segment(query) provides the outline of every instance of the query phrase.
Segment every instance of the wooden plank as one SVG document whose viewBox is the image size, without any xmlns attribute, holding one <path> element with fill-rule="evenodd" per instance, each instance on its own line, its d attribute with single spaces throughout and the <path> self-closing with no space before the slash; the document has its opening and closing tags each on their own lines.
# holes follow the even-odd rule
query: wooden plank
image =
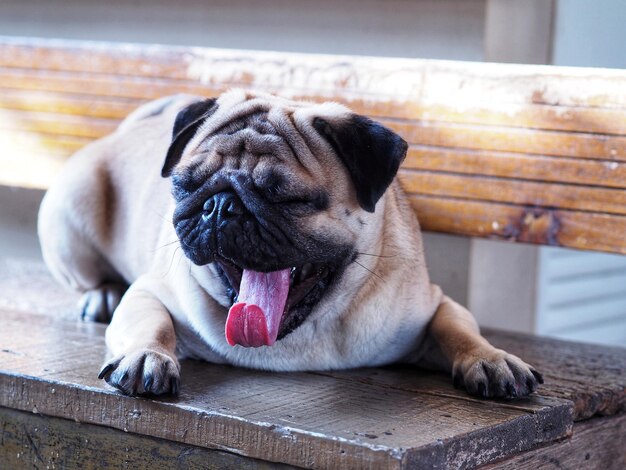
<svg viewBox="0 0 626 470">
<path fill-rule="evenodd" d="M 626 411 L 626 348 L 610 347 L 544 338 L 535 336 L 486 330 L 483 335 L 496 346 L 517 355 L 532 364 L 536 364 L 544 375 L 545 383 L 542 387 L 541 394 L 546 396 L 571 400 L 574 404 L 574 420 L 584 420 L 593 416 L 618 414 Z"/>
<path fill-rule="evenodd" d="M 538 128 L 623 134 L 626 126 L 623 122 L 623 112 L 603 114 L 602 110 L 621 110 L 626 100 L 623 90 L 624 72 L 618 71 L 505 65 L 475 64 L 404 59 L 364 58 L 192 48 L 179 48 L 47 40 L 39 43 L 5 38 L 1 43 L 4 60 L 0 59 L 1 67 L 28 75 L 34 70 L 42 70 L 54 76 L 93 75 L 96 81 L 115 70 L 117 78 L 170 80 L 178 91 L 187 88 L 194 83 L 202 83 L 215 94 L 227 86 L 243 86 L 277 91 L 300 98 L 329 99 L 346 102 L 359 111 L 377 116 L 455 122 L 486 123 Z M 14 86 L 21 86 L 20 81 L 13 78 Z M 6 76 L 2 83 L 11 81 Z"/>
<path fill-rule="evenodd" d="M 549 378 L 541 389 L 541 398 L 533 402 L 518 400 L 514 402 L 500 402 L 499 406 L 512 407 L 536 414 L 551 400 L 565 399 L 575 403 L 574 419 L 579 420 L 598 414 L 613 414 L 626 409 L 626 375 L 622 373 L 626 367 L 626 349 L 576 344 L 565 341 L 492 331 L 488 330 L 484 333 L 495 344 L 531 362 Z M 78 296 L 69 292 L 65 292 L 55 283 L 41 263 L 8 260 L 0 264 L 0 307 L 45 315 L 53 314 L 60 318 L 71 320 L 77 316 L 76 304 Z M 431 373 L 423 371 L 417 374 L 408 368 L 394 368 L 393 370 L 371 369 L 330 373 L 333 377 L 351 380 L 367 384 L 372 383 L 405 391 L 436 394 L 464 400 L 473 400 L 463 392 L 450 387 L 449 379 L 445 374 Z M 21 297 L 13 295 L 18 289 L 24 293 Z M 585 381 L 583 377 L 595 377 L 593 381 Z"/>
<path fill-rule="evenodd" d="M 359 112 L 371 115 L 376 118 L 389 118 L 456 123 L 478 124 L 569 131 L 579 131 L 621 135 L 626 134 L 625 111 L 618 109 L 575 107 L 566 107 L 536 104 L 497 103 L 492 100 L 474 102 L 470 110 L 466 107 L 457 108 L 437 102 L 420 102 L 418 106 L 410 103 L 382 106 L 370 106 L 352 97 L 343 98 L 338 94 L 331 99 L 347 103 Z M 97 100 L 88 95 L 82 96 L 77 89 L 64 93 L 0 87 L 0 108 L 30 111 L 52 112 L 121 119 L 146 99 L 99 96 Z M 216 93 L 217 88 L 206 87 L 203 93 Z M 312 100 L 320 100 L 312 94 L 301 96 Z"/>
<path fill-rule="evenodd" d="M 408 169 L 425 170 L 489 176 L 547 182 L 569 183 L 603 187 L 626 188 L 626 164 L 612 160 L 596 160 L 516 153 L 440 147 L 436 146 L 411 145 L 403 166 Z"/>
<path fill-rule="evenodd" d="M 560 399 L 571 401 L 574 405 L 572 418 L 576 421 L 581 421 L 597 415 L 611 415 L 623 413 L 626 409 L 626 349 L 622 348 L 577 343 L 549 338 L 486 329 L 483 333 L 487 339 L 496 346 L 519 356 L 542 372 L 546 381 L 540 388 L 539 395 L 546 405 Z M 355 380 L 365 384 L 381 385 L 395 389 L 416 392 L 441 394 L 459 399 L 474 400 L 459 390 L 450 390 L 447 386 L 448 377 L 435 373 L 422 373 L 418 376 L 413 373 L 411 367 L 397 366 L 392 369 L 362 369 L 346 371 L 322 372 L 320 374 L 348 380 Z M 499 405 L 532 412 L 549 427 L 554 415 L 546 420 L 540 406 L 540 402 L 528 402 L 524 400 L 504 401 Z"/>
<path fill-rule="evenodd" d="M 587 133 L 571 133 L 533 129 L 501 127 L 497 126 L 478 126 L 474 125 L 425 122 L 389 122 L 382 120 L 410 143 L 448 148 L 459 148 L 481 150 L 514 152 L 518 153 L 620 161 L 626 160 L 626 137 Z"/>
<path fill-rule="evenodd" d="M 626 254 L 626 217 L 618 215 L 610 215 L 560 210 L 528 206 L 519 206 L 449 198 L 411 195 L 410 199 L 424 230 L 478 237 L 488 237 L 505 240 Z"/>
<path fill-rule="evenodd" d="M 533 413 L 488 402 L 461 400 L 435 394 L 420 394 L 373 385 L 365 387 L 359 383 L 311 374 L 271 374 L 190 361 L 183 363 L 181 397 L 176 400 L 129 399 L 107 389 L 94 375 L 105 356 L 103 326 L 50 321 L 44 317 L 2 310 L 3 328 L 0 332 L 0 406 L 75 420 L 82 423 L 98 424 L 135 433 L 297 466 L 324 468 L 406 468 L 419 465 L 438 468 L 450 465 L 463 467 L 477 465 L 567 435 L 571 427 L 568 402 L 536 403 L 540 415 L 549 415 L 552 427 L 546 429 L 545 420 L 537 420 Z"/>
<path fill-rule="evenodd" d="M 225 469 L 262 470 L 280 469 L 287 470 L 295 467 L 243 457 L 229 452 L 214 450 L 139 435 L 94 425 L 86 424 L 63 419 L 47 417 L 27 412 L 23 412 L 0 407 L 0 427 L 2 431 L 0 450 L 0 467 L 13 469 L 26 468 L 58 468 L 92 470 L 107 468 L 130 468 L 140 470 L 152 470 L 156 468 L 173 468 L 218 470 Z"/>
<path fill-rule="evenodd" d="M 10 111 L 5 114 L 8 119 L 4 119 L 0 124 L 0 129 L 28 132 L 38 134 L 59 134 L 65 136 L 90 138 L 92 140 L 105 136 L 113 132 L 119 123 L 118 119 L 97 118 L 69 115 L 38 112 L 36 115 L 26 112 Z"/>
<path fill-rule="evenodd" d="M 92 97 L 74 94 L 61 95 L 56 93 L 0 88 L 0 108 L 8 110 L 42 113 L 67 114 L 86 117 L 105 118 L 121 120 L 145 101 L 132 99 L 109 97 L 100 97 L 96 100 Z"/>
<path fill-rule="evenodd" d="M 240 51 L 191 47 L 177 47 L 43 39 L 1 37 L 0 42 L 3 52 L 0 61 L 0 66 L 9 68 L 34 69 L 70 72 L 89 72 L 105 74 L 114 69 L 118 75 L 164 77 L 182 80 L 201 80 L 205 83 L 220 81 L 255 87 L 271 79 L 281 85 L 298 80 L 306 88 L 314 81 L 319 89 L 344 91 L 359 88 L 378 94 L 408 95 L 417 90 L 423 98 L 437 102 L 457 102 L 457 107 L 467 102 L 468 98 L 489 96 L 494 100 L 509 103 L 537 103 L 549 105 L 626 108 L 626 93 L 623 86 L 626 75 L 620 70 L 490 64 L 408 59 L 376 58 L 313 54 Z M 358 76 L 353 74 L 355 68 L 364 73 Z"/>
<path fill-rule="evenodd" d="M 613 188 L 626 188 L 626 164 L 608 160 L 599 161 L 573 158 L 559 158 L 511 153 L 412 145 L 402 168 L 421 170 L 457 173 L 471 175 L 483 175 L 534 181 L 568 183 Z M 53 154 L 67 157 L 93 139 L 74 135 L 62 135 L 49 133 L 51 129 L 67 127 L 70 133 L 92 135 L 104 134 L 114 128 L 116 121 L 100 119 L 94 123 L 81 124 L 81 118 L 43 114 L 39 117 L 25 124 L 20 124 L 20 115 L 12 116 L 11 122 L 0 124 L 0 135 L 5 147 L 20 148 L 24 159 L 28 159 L 29 152 L 40 153 L 44 150 Z M 78 129 L 75 133 L 72 128 Z"/>
<path fill-rule="evenodd" d="M 410 143 L 448 148 L 514 152 L 526 154 L 548 155 L 573 158 L 582 158 L 615 161 L 626 161 L 626 137 L 586 133 L 569 133 L 497 126 L 488 126 L 440 122 L 393 120 L 381 118 L 382 122 L 397 132 Z M 51 113 L 37 113 L 6 110 L 0 124 L 3 128 L 59 134 L 86 136 L 96 138 L 106 135 L 113 128 L 118 120 Z M 143 96 L 134 98 L 145 99 L 180 92 L 189 92 L 199 94 L 215 95 L 219 90 L 208 92 L 193 86 L 176 88 L 158 83 L 110 83 L 111 92 L 127 97 L 133 95 L 132 90 L 136 88 Z M 75 81 L 63 85 L 87 94 L 99 86 L 97 79 L 84 78 L 81 82 Z M 52 79 L 41 77 L 46 87 L 50 87 Z M 28 83 L 23 77 L 15 78 L 22 85 Z M 0 72 L 0 82 L 5 78 Z"/>
<path fill-rule="evenodd" d="M 263 401 L 257 408 L 244 408 L 246 418 L 264 422 L 282 416 L 281 426 L 301 425 L 307 415 L 322 416 L 321 421 L 326 427 L 341 421 L 345 430 L 347 421 L 346 395 L 363 395 L 367 389 L 377 395 L 376 404 L 359 402 L 359 406 L 369 409 L 381 424 L 382 404 L 399 398 L 390 391 L 410 393 L 409 403 L 416 400 L 427 405 L 432 414 L 420 418 L 428 421 L 431 430 L 449 426 L 451 417 L 459 411 L 459 401 L 482 407 L 474 412 L 483 416 L 490 413 L 493 406 L 533 416 L 535 432 L 544 437 L 559 437 L 563 429 L 553 425 L 570 418 L 569 406 L 558 405 L 559 400 L 574 401 L 577 420 L 596 414 L 609 414 L 624 411 L 624 363 L 626 359 L 623 349 L 581 345 L 510 334 L 487 332 L 487 337 L 495 344 L 521 356 L 541 369 L 547 379 L 538 398 L 509 402 L 479 402 L 452 388 L 448 377 L 440 374 L 413 371 L 405 368 L 361 370 L 321 374 L 334 381 L 331 389 L 348 389 L 344 396 L 317 390 L 318 381 L 298 378 L 259 374 L 271 381 L 266 385 L 273 390 L 266 395 L 287 402 L 286 409 Z M 89 347 L 82 346 L 83 335 L 101 334 L 102 327 L 94 324 L 63 324 L 61 331 L 45 317 L 38 319 L 23 313 L 17 315 L 3 312 L 4 333 L 12 340 L 2 356 L 17 373 L 40 376 L 46 389 L 41 392 L 47 397 L 60 394 L 69 381 L 81 383 L 94 393 L 108 393 L 95 378 L 95 372 L 102 356 L 102 338 L 89 338 Z M 229 408 L 230 416 L 244 402 L 260 393 L 254 384 L 255 373 L 191 363 L 186 365 L 185 383 L 194 383 L 184 393 L 182 405 L 199 409 L 224 411 L 223 407 Z M 22 284 L 23 297 L 30 300 L 21 308 L 51 313 L 50 300 L 62 296 L 62 292 L 50 279 L 43 268 L 34 264 L 23 265 L 3 266 L 0 287 L 9 282 L 7 289 L 0 289 L 0 297 L 8 296 L 15 303 L 15 286 Z M 465 458 L 477 441 L 468 440 L 462 449 L 450 443 L 440 458 L 451 464 L 459 464 L 460 454 Z M 66 417 L 83 419 L 88 410 L 82 410 L 80 391 L 72 389 L 66 403 L 69 411 Z M 516 446 L 518 433 L 529 433 L 527 428 L 507 429 L 516 442 L 502 441 L 498 434 L 488 437 L 504 445 Z M 40 413 L 46 412 L 42 404 L 31 396 L 22 402 L 22 408 L 31 411 L 34 405 Z M 128 416 L 136 415 L 137 408 L 127 406 L 115 416 L 124 415 L 126 420 L 117 425 L 128 428 Z M 14 384 L 9 390 L 18 390 L 22 398 L 31 385 L 21 379 L 20 385 Z M 446 399 L 455 410 L 433 405 L 432 396 Z M 89 394 L 89 409 L 97 413 L 99 401 Z M 379 435 L 371 424 L 358 432 L 362 434 Z M 110 401 L 101 405 L 117 411 L 121 404 Z M 392 413 L 391 418 L 400 419 L 392 407 L 384 409 L 384 413 Z M 408 432 L 393 428 L 389 432 L 395 433 Z M 299 405 L 288 401 L 295 396 Z M 403 421 L 411 415 L 402 414 Z M 141 428 L 135 427 L 135 432 L 143 432 Z M 277 398 L 275 390 L 282 390 Z M 423 394 L 432 397 L 425 400 Z"/>
<path fill-rule="evenodd" d="M 183 81 L 161 78 L 139 77 L 85 73 L 77 74 L 61 72 L 18 70 L 0 68 L 0 82 L 3 88 L 21 91 L 29 91 L 68 94 L 98 98 L 122 98 L 140 100 L 144 101 L 178 93 L 186 93 L 210 96 L 220 93 L 231 87 L 240 86 L 235 82 L 228 82 L 224 84 L 213 86 L 208 86 L 192 81 Z"/>
<path fill-rule="evenodd" d="M 626 189 L 611 189 L 565 184 L 557 184 L 491 177 L 405 170 L 400 172 L 400 181 L 407 192 L 413 194 L 459 198 L 459 199 L 498 202 L 533 207 L 544 207 L 622 215 L 626 215 Z"/>
<path fill-rule="evenodd" d="M 435 196 L 420 194 L 410 195 L 410 200 L 417 213 L 423 230 L 479 237 L 490 237 L 506 240 L 626 254 L 626 218 L 622 215 L 554 209 L 557 205 L 563 205 L 563 201 L 554 201 L 554 194 L 546 193 L 544 197 L 549 200 L 546 206 L 522 205 L 527 201 L 532 201 L 526 193 L 518 194 L 505 191 L 498 193 L 492 189 L 492 183 L 483 187 L 451 187 L 431 188 L 430 194 L 444 194 Z M 28 152 L 29 159 L 13 158 L 21 154 L 20 146 L 9 146 L 13 151 L 0 157 L 4 170 L 1 179 L 5 184 L 38 188 L 45 188 L 61 167 L 64 157 L 52 157 L 41 152 Z M 572 194 L 589 193 L 601 197 L 595 200 L 574 200 L 569 204 L 588 209 L 621 211 L 609 197 L 606 208 L 601 206 L 602 191 L 573 188 Z M 506 200 L 507 194 L 510 201 L 516 201 L 518 205 L 485 201 L 480 199 L 498 196 L 498 201 Z M 450 197 L 459 195 L 476 197 L 476 192 L 480 200 L 471 200 Z M 428 182 L 423 187 L 415 189 L 426 193 L 432 182 Z M 567 199 L 572 195 L 564 190 L 561 194 Z M 528 187 L 529 183 L 523 183 L 522 187 Z M 500 187 L 508 187 L 503 182 Z M 480 193 L 491 195 L 483 197 Z"/>
<path fill-rule="evenodd" d="M 420 171 L 403 173 L 404 181 L 420 211 L 423 226 L 431 230 L 624 253 L 624 188 L 626 184 L 626 75 L 623 71 L 484 64 L 291 54 L 65 41 L 0 38 L 0 80 L 4 97 L 0 97 L 0 143 L 11 150 L 2 156 L 2 183 L 46 188 L 65 156 L 91 140 L 111 132 L 126 112 L 145 100 L 176 92 L 214 95 L 232 86 L 250 86 L 297 98 L 338 100 L 376 118 L 400 132 L 412 145 L 405 167 Z M 444 207 L 443 216 L 437 219 L 436 212 Z"/>
<path fill-rule="evenodd" d="M 626 415 L 621 415 L 612 418 L 604 419 L 597 418 L 575 425 L 571 438 L 560 442 L 522 453 L 510 459 L 480 467 L 483 470 L 594 470 L 623 470 L 626 466 Z"/>
</svg>

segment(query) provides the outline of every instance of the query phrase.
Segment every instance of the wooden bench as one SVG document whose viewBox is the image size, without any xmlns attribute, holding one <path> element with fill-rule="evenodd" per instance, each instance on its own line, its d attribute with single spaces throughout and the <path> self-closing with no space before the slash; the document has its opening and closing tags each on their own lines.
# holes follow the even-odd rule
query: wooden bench
<svg viewBox="0 0 626 470">
<path fill-rule="evenodd" d="M 454 389 L 445 374 L 396 368 L 319 373 L 272 374 L 192 362 L 183 364 L 183 387 L 179 399 L 153 400 L 122 397 L 94 377 L 105 355 L 102 325 L 73 323 L 76 295 L 59 290 L 39 263 L 7 261 L 0 267 L 0 467 L 72 467 L 90 464 L 150 468 L 160 464 L 188 468 L 266 468 L 270 466 L 320 468 L 558 468 L 625 468 L 626 408 L 626 350 L 488 331 L 488 339 L 533 363 L 546 376 L 546 384 L 531 399 L 484 402 Z M 233 86 L 267 90 L 291 97 L 341 102 L 394 128 L 412 145 L 400 175 L 425 230 L 626 254 L 626 71 L 310 55 L 117 44 L 0 38 L 0 184 L 45 189 L 64 160 L 86 143 L 110 132 L 127 113 L 146 100 L 181 91 L 211 96 Z"/>
</svg>

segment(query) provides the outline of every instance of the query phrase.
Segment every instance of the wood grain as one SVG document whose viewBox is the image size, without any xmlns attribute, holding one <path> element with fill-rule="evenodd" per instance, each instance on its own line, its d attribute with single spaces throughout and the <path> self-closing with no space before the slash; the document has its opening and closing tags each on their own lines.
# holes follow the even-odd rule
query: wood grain
<svg viewBox="0 0 626 470">
<path fill-rule="evenodd" d="M 401 171 L 400 179 L 406 191 L 411 194 L 450 197 L 467 200 L 498 202 L 533 207 L 546 207 L 600 213 L 626 215 L 626 191 L 622 189 L 610 189 L 567 184 L 542 183 L 522 180 L 436 172 L 410 171 Z"/>
<path fill-rule="evenodd" d="M 541 390 L 540 397 L 535 397 L 533 401 L 520 400 L 499 402 L 497 406 L 512 407 L 537 415 L 548 409 L 550 414 L 561 399 L 572 403 L 573 419 L 577 421 L 587 419 L 595 415 L 610 415 L 626 411 L 626 349 L 608 347 L 488 330 L 482 333 L 495 345 L 524 358 L 544 374 L 547 379 Z M 0 307 L 9 310 L 41 315 L 70 321 L 78 318 L 78 294 L 64 290 L 54 281 L 42 263 L 19 260 L 5 260 L 0 263 Z M 445 374 L 422 371 L 418 374 L 408 367 L 395 367 L 391 369 L 366 369 L 321 374 L 344 380 L 395 388 L 410 392 L 432 393 L 457 399 L 473 401 L 484 404 L 483 400 L 476 400 L 451 387 L 449 377 Z M 21 296 L 13 295 L 18 289 L 22 292 Z M 28 325 L 23 325 L 24 331 L 27 335 Z"/>
<path fill-rule="evenodd" d="M 0 37 L 0 145 L 6 150 L 0 157 L 2 184 L 46 188 L 66 157 L 92 140 L 110 133 L 127 113 L 146 100 L 181 92 L 212 96 L 234 86 L 248 87 L 316 101 L 333 100 L 349 105 L 357 112 L 372 116 L 400 133 L 411 145 L 401 176 L 425 230 L 620 253 L 626 253 L 626 75 L 625 71 L 572 68 L 298 54 Z"/>
<path fill-rule="evenodd" d="M 428 231 L 457 234 L 475 237 L 482 237 L 536 244 L 567 247 L 586 250 L 594 250 L 626 254 L 626 216 L 560 210 L 531 206 L 523 206 L 431 196 L 410 195 L 410 200 L 418 216 L 421 226 Z"/>
<path fill-rule="evenodd" d="M 113 70 L 120 75 L 161 77 L 181 80 L 202 78 L 207 82 L 219 75 L 221 81 L 237 82 L 247 86 L 257 86 L 258 76 L 271 77 L 279 84 L 292 81 L 295 74 L 303 81 L 309 80 L 315 82 L 318 88 L 330 90 L 347 90 L 366 87 L 370 91 L 391 93 L 419 91 L 423 97 L 436 102 L 455 102 L 457 109 L 470 99 L 487 101 L 491 98 L 509 103 L 530 103 L 554 106 L 579 106 L 616 109 L 626 108 L 626 94 L 624 90 L 624 72 L 617 70 L 583 69 L 522 65 L 500 65 L 407 59 L 398 59 L 298 54 L 141 45 L 5 37 L 0 39 L 3 49 L 0 66 L 8 68 L 50 70 L 54 71 L 108 73 Z M 381 87 L 388 84 L 403 86 L 399 90 Z M 363 75 L 354 75 L 354 66 L 367 73 Z M 217 64 L 221 70 L 203 70 Z M 372 75 L 379 80 L 372 81 Z"/>
<path fill-rule="evenodd" d="M 527 103 L 521 104 L 511 103 L 493 105 L 493 100 L 473 103 L 471 112 L 434 102 L 421 102 L 414 106 L 405 105 L 368 107 L 366 103 L 336 96 L 335 100 L 345 102 L 358 111 L 376 117 L 457 123 L 533 128 L 551 130 L 593 132 L 622 135 L 626 132 L 626 125 L 623 120 L 624 112 L 619 109 L 568 107 L 534 104 L 530 107 Z M 144 101 L 140 99 L 100 96 L 96 99 L 87 95 L 76 94 L 76 91 L 65 93 L 4 88 L 0 87 L 0 108 L 17 110 L 52 112 L 95 117 L 104 117 L 121 119 Z M 307 98 L 315 100 L 315 95 Z"/>
<path fill-rule="evenodd" d="M 411 145 L 402 168 L 485 176 L 492 176 L 541 182 L 552 182 L 612 188 L 626 188 L 626 164 L 616 161 L 610 161 L 534 155 L 519 153 L 469 149 L 449 148 L 420 145 Z"/>
<path fill-rule="evenodd" d="M 569 436 L 574 418 L 581 421 L 593 415 L 623 413 L 626 408 L 625 382 L 626 354 L 624 350 L 495 332 L 485 332 L 491 342 L 525 358 L 545 374 L 546 381 L 538 394 L 523 400 L 488 401 L 475 399 L 452 387 L 448 375 L 402 367 L 315 373 L 283 374 L 264 373 L 191 361 L 184 361 L 181 395 L 178 400 L 131 399 L 110 390 L 95 375 L 105 356 L 104 325 L 66 321 L 75 315 L 76 296 L 69 296 L 55 284 L 40 263 L 5 263 L 0 270 L 0 406 L 83 423 L 75 433 L 71 427 L 53 428 L 68 434 L 69 444 L 77 433 L 95 439 L 85 422 L 172 442 L 174 447 L 165 446 L 158 458 L 164 458 L 179 444 L 220 451 L 212 455 L 226 466 L 230 460 L 222 452 L 310 468 L 469 468 L 502 459 Z M 43 438 L 31 435 L 33 443 L 22 457 L 37 458 L 36 448 L 44 461 L 52 455 Z M 18 418 L 23 425 L 8 441 L 12 446 L 28 432 L 29 419 Z M 155 445 L 155 441 L 131 438 L 124 444 L 136 450 Z M 86 444 L 82 455 L 89 455 L 92 447 Z M 140 465 L 141 457 L 134 456 L 130 459 Z M 13 295 L 18 287 L 22 296 Z"/>
<path fill-rule="evenodd" d="M 574 420 L 582 420 L 601 415 L 612 415 L 626 412 L 626 348 L 608 347 L 538 337 L 530 335 L 507 333 L 499 331 L 488 330 L 483 332 L 486 338 L 496 346 L 511 352 L 538 366 L 546 379 L 542 394 L 556 399 L 563 398 L 573 401 Z"/>
<path fill-rule="evenodd" d="M 400 121 L 379 117 L 380 121 L 395 131 L 410 143 L 448 148 L 462 148 L 478 150 L 501 151 L 574 158 L 581 158 L 614 161 L 626 161 L 626 136 L 577 132 L 573 133 L 523 128 L 452 123 L 437 121 L 404 120 Z M 153 98 L 183 92 L 208 96 L 214 96 L 228 87 L 212 90 L 206 90 L 196 86 L 169 85 L 156 82 L 133 81 L 127 83 L 123 81 L 113 81 L 106 87 L 99 78 L 86 77 L 81 81 L 72 81 L 63 84 L 62 92 L 72 89 L 86 93 L 99 92 L 107 96 L 129 97 L 144 101 Z M 36 113 L 11 110 L 5 112 L 7 119 L 3 119 L 3 126 L 27 130 L 35 129 L 45 133 L 58 134 L 83 135 L 81 126 L 97 127 L 103 119 L 97 117 L 48 113 Z M 110 120 L 111 128 L 103 128 L 87 135 L 94 138 L 101 137 L 112 131 L 118 120 Z M 37 87 L 33 81 L 21 76 L 12 78 L 23 87 Z M 40 77 L 44 87 L 53 89 L 51 77 Z M 0 74 L 0 81 L 6 86 L 13 80 Z M 64 127 L 54 126 L 58 118 L 69 124 Z M 373 115 L 367 108 L 365 114 Z M 132 93 L 136 87 L 138 93 Z"/>
<path fill-rule="evenodd" d="M 624 413 L 626 409 L 626 350 L 622 348 L 583 344 L 522 334 L 516 334 L 487 329 L 482 333 L 494 346 L 503 349 L 524 359 L 543 374 L 546 382 L 540 388 L 539 395 L 544 402 L 520 400 L 499 402 L 500 406 L 523 409 L 536 414 L 538 420 L 542 420 L 541 404 L 557 403 L 560 399 L 572 402 L 572 418 L 576 421 L 582 421 L 595 416 L 607 416 Z M 359 381 L 364 384 L 374 384 L 402 390 L 426 393 L 435 393 L 460 399 L 473 400 L 462 391 L 449 389 L 448 377 L 441 374 L 422 372 L 417 376 L 408 366 L 396 366 L 390 369 L 365 369 L 318 373 L 342 379 Z M 553 414 L 545 422 L 549 428 Z"/>
<path fill-rule="evenodd" d="M 27 412 L 22 412 L 0 407 L 0 427 L 2 431 L 2 439 L 0 447 L 0 466 L 11 469 L 52 468 L 94 470 L 105 468 L 126 468 L 140 470 L 152 470 L 156 468 L 175 468 L 195 470 L 206 469 L 211 470 L 234 469 L 251 470 L 294 469 L 295 467 L 248 458 L 231 453 L 182 444 L 161 439 L 157 439 L 103 427 L 57 418 L 53 418 Z"/>
<path fill-rule="evenodd" d="M 567 435 L 572 427 L 568 401 L 537 402 L 522 409 L 428 393 L 409 392 L 373 384 L 365 387 L 361 383 L 306 373 L 274 374 L 187 361 L 183 365 L 181 396 L 176 400 L 151 400 L 124 397 L 108 389 L 95 376 L 105 356 L 103 325 L 73 323 L 4 310 L 0 312 L 3 326 L 0 336 L 0 406 L 104 426 L 153 437 L 309 468 L 407 468 L 420 465 L 436 468 L 450 465 L 466 468 L 500 458 Z M 546 418 L 552 425 L 545 427 Z"/>
<path fill-rule="evenodd" d="M 607 419 L 593 419 L 583 423 L 579 423 L 574 426 L 572 436 L 562 442 L 532 450 L 506 460 L 480 467 L 483 470 L 594 470 L 623 470 L 626 466 L 626 414 Z"/>
</svg>

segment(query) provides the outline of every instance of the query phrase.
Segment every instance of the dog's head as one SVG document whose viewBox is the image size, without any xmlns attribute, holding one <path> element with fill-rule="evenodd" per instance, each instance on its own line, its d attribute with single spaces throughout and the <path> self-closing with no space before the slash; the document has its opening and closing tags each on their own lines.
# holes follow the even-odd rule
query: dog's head
<svg viewBox="0 0 626 470">
<path fill-rule="evenodd" d="M 391 183 L 406 153 L 407 145 L 397 134 L 379 124 L 334 103 L 316 104 L 286 100 L 271 95 L 251 94 L 236 89 L 219 97 L 195 103 L 182 110 L 176 118 L 172 141 L 162 171 L 163 176 L 171 176 L 175 201 L 174 226 L 186 256 L 197 265 L 213 264 L 232 303 L 226 325 L 226 336 L 229 343 L 250 346 L 270 345 L 299 326 L 317 304 L 332 288 L 345 269 L 354 259 L 359 239 L 368 229 L 362 218 L 375 211 L 377 203 Z"/>
</svg>

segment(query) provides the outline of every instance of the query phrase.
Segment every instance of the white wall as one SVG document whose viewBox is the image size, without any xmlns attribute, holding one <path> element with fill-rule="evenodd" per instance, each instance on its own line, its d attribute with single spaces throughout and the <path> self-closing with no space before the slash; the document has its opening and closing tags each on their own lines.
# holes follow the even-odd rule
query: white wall
<svg viewBox="0 0 626 470">
<path fill-rule="evenodd" d="M 558 65 L 595 67 L 626 68 L 626 0 L 559 0 L 554 32 L 553 64 Z"/>
<path fill-rule="evenodd" d="M 481 60 L 484 23 L 484 0 L 264 0 L 180 0 L 175 2 L 162 0 L 110 0 L 97 2 L 81 0 L 1 0 L 0 5 L 0 35 L 35 36 L 191 45 L 249 49 L 455 59 L 464 60 Z"/>
<path fill-rule="evenodd" d="M 626 346 L 626 256 L 613 255 L 604 253 L 592 253 L 575 250 L 545 247 L 540 250 L 537 286 L 536 318 L 535 333 L 573 340 Z"/>
<path fill-rule="evenodd" d="M 42 259 L 36 233 L 36 214 L 43 195 L 43 191 L 0 186 L 0 260 L 8 258 L 22 258 L 32 260 Z"/>
</svg>

